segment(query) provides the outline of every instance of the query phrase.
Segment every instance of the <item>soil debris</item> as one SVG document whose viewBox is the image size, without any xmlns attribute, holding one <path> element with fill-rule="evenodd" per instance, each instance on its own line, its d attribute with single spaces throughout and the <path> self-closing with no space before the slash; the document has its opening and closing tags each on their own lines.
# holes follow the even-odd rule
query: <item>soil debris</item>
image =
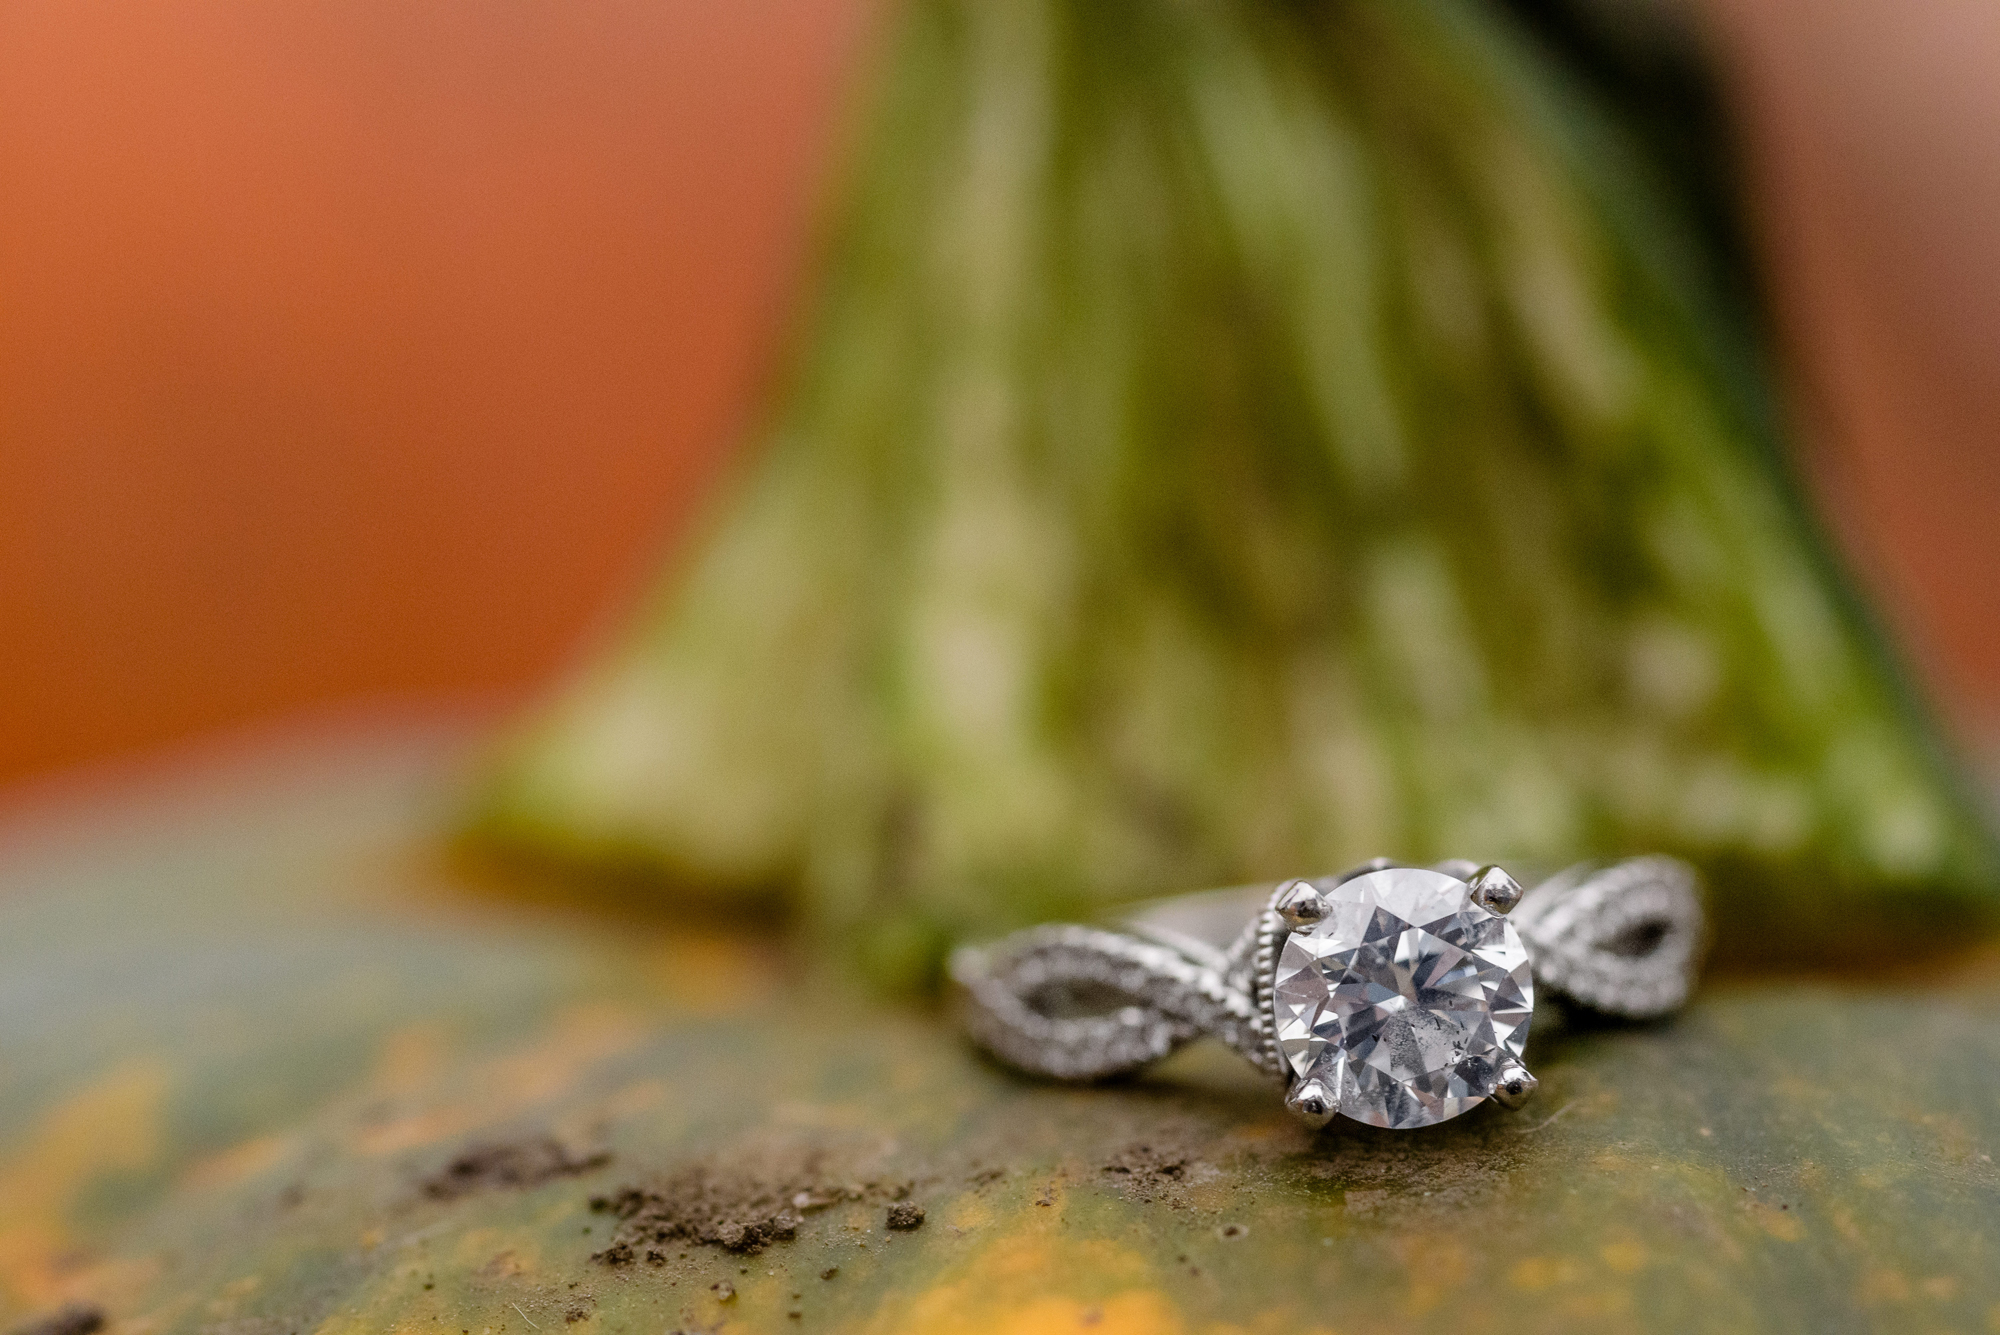
<svg viewBox="0 0 2000 1335">
<path fill-rule="evenodd" d="M 479 1191 L 498 1188 L 527 1189 L 558 1178 L 579 1176 L 607 1165 L 613 1156 L 606 1150 L 578 1157 L 552 1136 L 519 1142 L 480 1145 L 467 1149 L 422 1183 L 423 1194 L 433 1199 L 452 1200 Z"/>
<path fill-rule="evenodd" d="M 1146 1203 L 1162 1197 L 1173 1187 L 1184 1184 L 1191 1162 L 1190 1156 L 1184 1152 L 1168 1148 L 1159 1148 L 1147 1142 L 1128 1146 L 1101 1165 L 1101 1171 L 1121 1180 L 1139 1202 Z"/>
<path fill-rule="evenodd" d="M 922 1225 L 926 1217 L 924 1207 L 908 1201 L 900 1201 L 891 1205 L 886 1212 L 886 1225 L 889 1229 L 906 1231 L 915 1229 Z"/>
<path fill-rule="evenodd" d="M 809 1214 L 843 1202 L 902 1199 L 910 1190 L 910 1182 L 860 1179 L 828 1171 L 822 1151 L 792 1153 L 773 1152 L 694 1164 L 649 1183 L 630 1185 L 591 1199 L 591 1210 L 615 1217 L 614 1244 L 591 1258 L 607 1265 L 627 1264 L 635 1247 L 678 1241 L 714 1246 L 740 1254 L 756 1254 L 774 1243 L 792 1240 Z"/>
<path fill-rule="evenodd" d="M 87 1304 L 70 1304 L 49 1315 L 14 1329 L 9 1335 L 95 1335 L 106 1325 L 106 1314 L 102 1308 Z"/>
<path fill-rule="evenodd" d="M 774 1196 L 738 1196 L 696 1176 L 683 1176 L 658 1189 L 624 1188 L 613 1195 L 592 1198 L 591 1209 L 618 1217 L 620 1235 L 661 1242 L 679 1240 L 719 1246 L 733 1252 L 755 1255 L 773 1242 L 793 1239 L 804 1217 L 789 1204 L 792 1193 Z M 591 1258 L 613 1266 L 629 1263 L 634 1254 L 630 1242 L 620 1240 Z"/>
</svg>

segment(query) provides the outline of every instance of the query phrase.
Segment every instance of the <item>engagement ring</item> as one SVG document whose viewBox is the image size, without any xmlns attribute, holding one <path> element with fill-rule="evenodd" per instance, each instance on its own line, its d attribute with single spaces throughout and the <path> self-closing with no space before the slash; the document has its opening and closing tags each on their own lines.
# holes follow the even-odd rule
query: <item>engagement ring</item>
<svg viewBox="0 0 2000 1335">
<path fill-rule="evenodd" d="M 1568 869 L 1526 892 L 1505 870 L 1458 860 L 1422 869 L 1378 859 L 1340 875 L 1189 895 L 1141 906 L 1115 930 L 1068 924 L 1036 927 L 954 953 L 950 965 L 971 1037 L 996 1057 L 1028 1073 L 1063 1080 L 1096 1080 L 1132 1072 L 1199 1036 L 1214 1036 L 1286 1086 L 1285 1106 L 1315 1129 L 1337 1114 L 1375 1126 L 1404 1129 L 1441 1123 L 1489 1099 L 1517 1108 L 1537 1085 L 1521 1060 L 1538 993 L 1611 1015 L 1645 1020 L 1675 1012 L 1689 996 L 1706 939 L 1694 870 L 1673 858 L 1650 856 Z"/>
</svg>

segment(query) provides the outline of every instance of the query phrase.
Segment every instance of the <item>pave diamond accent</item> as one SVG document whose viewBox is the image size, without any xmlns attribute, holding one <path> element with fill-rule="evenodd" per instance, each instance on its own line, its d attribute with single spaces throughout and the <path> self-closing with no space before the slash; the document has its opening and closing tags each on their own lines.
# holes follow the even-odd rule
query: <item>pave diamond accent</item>
<svg viewBox="0 0 2000 1335">
<path fill-rule="evenodd" d="M 1674 1012 L 1687 1002 L 1705 943 L 1704 917 L 1694 872 L 1685 864 L 1666 856 L 1633 858 L 1607 868 L 1574 867 L 1536 888 L 1508 918 L 1531 950 L 1537 980 L 1550 991 L 1602 1013 L 1648 1020 Z"/>
<path fill-rule="evenodd" d="M 1271 1001 L 1278 1048 L 1296 1078 L 1316 1077 L 1335 1094 L 1342 1116 L 1397 1130 L 1430 1125 L 1466 1112 L 1493 1094 L 1500 1069 L 1520 1059 L 1528 1032 L 1534 989 L 1527 950 L 1512 923 L 1471 901 L 1467 883 L 1440 871 L 1393 868 L 1314 882 L 1331 909 L 1323 921 L 1287 936 L 1277 958 Z"/>
<path fill-rule="evenodd" d="M 1206 964 L 1173 947 L 1083 925 L 1052 925 L 1023 931 L 988 948 L 962 948 L 953 955 L 949 972 L 971 1001 L 964 1018 L 973 1037 L 995 1055 L 1024 1070 L 1062 1080 L 1095 1080 L 1131 1071 L 1160 1058 L 1197 1036 L 1210 1033 L 1275 1077 L 1277 1066 L 1265 1067 L 1266 1042 L 1253 1000 L 1223 954 Z"/>
</svg>

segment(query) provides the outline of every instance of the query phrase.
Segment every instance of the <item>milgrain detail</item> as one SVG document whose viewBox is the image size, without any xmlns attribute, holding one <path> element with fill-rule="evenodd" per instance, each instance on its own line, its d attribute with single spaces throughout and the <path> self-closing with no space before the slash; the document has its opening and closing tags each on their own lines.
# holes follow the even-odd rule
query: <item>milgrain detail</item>
<svg viewBox="0 0 2000 1335">
<path fill-rule="evenodd" d="M 1251 994 L 1226 971 L 1198 961 L 1174 948 L 1111 931 L 1075 925 L 1056 925 L 1019 932 L 992 946 L 960 949 L 951 959 L 950 976 L 966 996 L 966 1024 L 974 1039 L 996 1056 L 1030 1073 L 1066 1080 L 1097 1080 L 1138 1069 L 1202 1034 L 1213 1035 L 1263 1069 L 1268 1038 Z"/>
<path fill-rule="evenodd" d="M 1600 868 L 1586 864 L 1561 873 L 1529 892 L 1510 916 L 1529 951 L 1537 986 L 1599 1012 L 1635 1019 L 1657 1018 L 1681 1008 L 1690 994 L 1706 942 L 1705 923 L 1697 878 L 1689 865 L 1665 856 L 1646 856 Z"/>
<path fill-rule="evenodd" d="M 1287 933 L 1284 921 L 1275 910 L 1276 896 L 1283 891 L 1281 886 L 1270 903 L 1258 913 L 1246 932 L 1252 934 L 1254 953 L 1250 970 L 1258 1030 L 1262 1040 L 1256 1064 L 1265 1073 L 1284 1080 L 1289 1085 L 1292 1074 L 1284 1060 L 1278 1044 L 1274 993 L 1271 985 L 1275 975 L 1277 958 Z"/>
</svg>

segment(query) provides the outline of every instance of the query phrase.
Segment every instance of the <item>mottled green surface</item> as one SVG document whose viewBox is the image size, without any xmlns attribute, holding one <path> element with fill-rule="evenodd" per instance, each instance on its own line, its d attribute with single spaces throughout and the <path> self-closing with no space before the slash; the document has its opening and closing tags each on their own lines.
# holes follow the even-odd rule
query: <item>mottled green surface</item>
<svg viewBox="0 0 2000 1335">
<path fill-rule="evenodd" d="M 1931 983 L 1725 982 L 1671 1026 L 1536 1033 L 1528 1050 L 1543 1088 L 1521 1115 L 1485 1109 L 1429 1132 L 1302 1134 L 1233 1057 L 1197 1048 L 1138 1085 L 1085 1091 L 1037 1087 L 983 1065 L 925 1012 L 876 1008 L 826 985 L 791 986 L 773 950 L 719 926 L 603 917 L 476 889 L 441 865 L 431 842 L 433 744 L 401 744 L 295 766 L 263 762 L 0 844 L 0 1327 L 71 1300 L 102 1302 L 118 1335 L 757 1331 L 1419 1331 L 1985 1331 L 2000 1321 L 2000 969 L 1964 960 Z M 705 1162 L 722 1178 L 816 1161 L 815 1181 L 905 1184 L 930 1217 L 915 1233 L 886 1233 L 879 1199 L 813 1212 L 795 1241 L 743 1259 L 706 1247 L 617 1271 L 589 1262 L 607 1236 L 590 1194 Z M 579 1178 L 432 1201 L 418 1187 L 465 1146 L 545 1137 L 616 1153 L 611 1166 Z"/>
<path fill-rule="evenodd" d="M 937 941 L 1136 895 L 1329 871 L 1370 856 L 1545 862 L 1656 850 L 1688 855 L 1708 872 L 1730 940 L 1805 958 L 1995 905 L 1996 859 L 1799 506 L 1757 360 L 1687 231 L 1609 126 L 1478 0 L 901 0 L 802 335 L 741 484 L 627 633 L 522 732 L 478 809 L 487 834 L 574 860 L 637 865 L 679 890 L 749 899 L 783 887 L 826 923 L 863 932 L 883 973 L 934 958 Z"/>
</svg>

